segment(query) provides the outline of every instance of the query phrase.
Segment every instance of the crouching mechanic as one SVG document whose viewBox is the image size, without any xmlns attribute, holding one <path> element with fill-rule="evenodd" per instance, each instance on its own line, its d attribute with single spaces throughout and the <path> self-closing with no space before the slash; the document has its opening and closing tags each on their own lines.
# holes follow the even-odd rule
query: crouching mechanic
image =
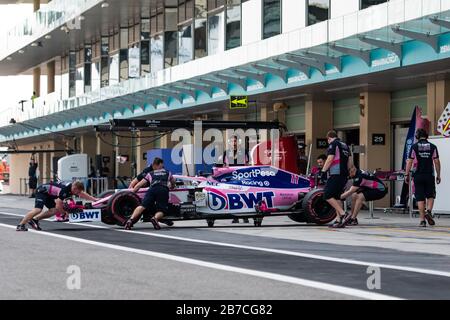
<svg viewBox="0 0 450 320">
<path fill-rule="evenodd" d="M 148 209 L 155 213 L 151 221 L 156 230 L 162 229 L 160 228 L 159 221 L 163 219 L 164 215 L 167 214 L 169 201 L 169 188 L 175 188 L 175 180 L 170 172 L 163 167 L 163 160 L 159 158 L 155 158 L 152 165 L 153 171 L 149 172 L 143 180 L 134 187 L 133 192 L 138 192 L 140 188 L 144 187 L 147 184 L 149 184 L 149 188 L 140 206 L 135 209 L 130 219 L 126 222 L 125 227 L 126 230 L 130 230 L 133 226 L 140 218 L 144 211 Z"/>
<path fill-rule="evenodd" d="M 374 175 L 360 170 L 353 166 L 349 171 L 350 177 L 353 181 L 352 187 L 341 196 L 342 201 L 352 195 L 351 215 L 345 218 L 345 224 L 352 226 L 358 225 L 357 217 L 365 201 L 374 201 L 383 199 L 388 194 L 388 188 L 381 180 Z"/>
<path fill-rule="evenodd" d="M 64 212 L 63 205 L 63 200 L 70 198 L 74 195 L 89 201 L 97 201 L 98 199 L 84 192 L 84 184 L 79 181 L 74 181 L 76 182 L 66 184 L 58 183 L 50 183 L 39 186 L 36 191 L 35 204 L 35 208 L 28 212 L 17 227 L 16 231 L 28 231 L 26 225 L 27 223 L 34 229 L 39 231 L 42 230 L 39 224 L 39 221 L 53 216 L 58 212 Z M 48 208 L 48 211 L 42 213 L 44 206 Z"/>
</svg>

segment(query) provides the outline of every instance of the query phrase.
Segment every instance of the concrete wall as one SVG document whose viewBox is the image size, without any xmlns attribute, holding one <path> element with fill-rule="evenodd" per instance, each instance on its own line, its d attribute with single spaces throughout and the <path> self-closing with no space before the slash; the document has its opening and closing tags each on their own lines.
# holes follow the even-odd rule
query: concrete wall
<svg viewBox="0 0 450 320">
<path fill-rule="evenodd" d="M 306 20 L 307 14 L 306 10 L 307 6 L 307 0 L 282 0 L 282 32 L 284 33 L 288 32 L 305 27 L 307 24 Z"/>
<path fill-rule="evenodd" d="M 242 45 L 244 45 L 258 41 L 262 40 L 262 26 L 261 28 L 262 20 L 262 0 L 250 0 L 242 4 Z"/>
<path fill-rule="evenodd" d="M 391 139 L 390 98 L 391 96 L 389 92 L 366 92 L 361 94 L 364 98 L 364 111 L 360 118 L 360 144 L 366 147 L 365 153 L 360 155 L 360 165 L 361 169 L 372 171 L 381 168 L 381 170 L 391 170 Z M 372 145 L 372 134 L 385 134 L 385 145 Z M 385 207 L 389 206 L 390 200 L 388 196 L 375 205 Z"/>
<path fill-rule="evenodd" d="M 333 102 L 329 101 L 307 100 L 305 103 L 305 143 L 308 145 L 312 145 L 311 154 L 311 159 L 315 159 L 321 154 L 326 150 L 324 149 L 317 149 L 317 145 L 316 142 L 318 138 L 326 139 L 327 132 L 333 128 Z"/>
<path fill-rule="evenodd" d="M 351 13 L 358 11 L 360 7 L 360 0 L 331 0 L 331 18 L 337 17 Z"/>
</svg>

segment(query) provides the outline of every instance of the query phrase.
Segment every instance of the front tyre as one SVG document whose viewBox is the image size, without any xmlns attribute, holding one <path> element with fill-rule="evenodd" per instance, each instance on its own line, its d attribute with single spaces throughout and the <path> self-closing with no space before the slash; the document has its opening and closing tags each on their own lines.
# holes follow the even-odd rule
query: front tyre
<svg viewBox="0 0 450 320">
<path fill-rule="evenodd" d="M 336 212 L 334 208 L 324 199 L 324 189 L 314 189 L 307 194 L 303 200 L 302 207 L 305 215 L 308 222 L 314 223 L 319 225 L 323 225 L 332 222 L 336 217 Z"/>
<path fill-rule="evenodd" d="M 137 195 L 132 192 L 128 191 L 122 191 L 124 192 L 119 192 L 115 194 L 109 199 L 107 207 L 107 211 L 114 217 L 118 225 L 124 225 L 126 221 L 130 218 L 134 210 L 141 204 L 141 200 Z"/>
</svg>

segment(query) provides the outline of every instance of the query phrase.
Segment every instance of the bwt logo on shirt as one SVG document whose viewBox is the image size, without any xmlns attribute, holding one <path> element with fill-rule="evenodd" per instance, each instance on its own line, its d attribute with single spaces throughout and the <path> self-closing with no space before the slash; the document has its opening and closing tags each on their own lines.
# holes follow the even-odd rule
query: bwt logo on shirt
<svg viewBox="0 0 450 320">
<path fill-rule="evenodd" d="M 77 213 L 71 213 L 70 216 L 69 221 L 74 223 L 79 222 L 97 221 L 101 221 L 101 210 L 84 210 L 83 212 Z"/>
<path fill-rule="evenodd" d="M 232 174 L 234 179 L 238 180 L 239 179 L 255 178 L 262 177 L 273 177 L 277 175 L 274 171 L 270 170 L 252 169 L 254 170 L 252 170 L 248 172 L 242 172 L 234 171 Z"/>
</svg>

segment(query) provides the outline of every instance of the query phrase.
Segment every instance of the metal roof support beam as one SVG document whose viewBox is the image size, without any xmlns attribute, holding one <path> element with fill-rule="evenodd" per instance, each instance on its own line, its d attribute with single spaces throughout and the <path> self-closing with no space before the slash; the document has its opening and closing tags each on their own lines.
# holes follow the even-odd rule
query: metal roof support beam
<svg viewBox="0 0 450 320">
<path fill-rule="evenodd" d="M 404 29 L 399 26 L 397 26 L 392 28 L 393 32 L 406 37 L 422 42 L 429 45 L 430 46 L 434 49 L 436 53 L 440 53 L 440 49 L 438 44 L 439 40 L 439 34 L 437 35 L 432 35 L 429 33 L 421 33 L 414 31 Z"/>
<path fill-rule="evenodd" d="M 227 81 L 227 82 L 236 84 L 240 86 L 245 90 L 247 90 L 247 87 L 246 78 L 238 77 L 234 77 L 224 74 L 216 73 L 218 74 L 214 74 L 215 77 L 219 79 Z"/>
<path fill-rule="evenodd" d="M 184 81 L 183 84 L 187 86 L 189 86 L 197 90 L 205 93 L 211 97 L 212 95 L 212 87 L 209 85 L 207 85 L 199 83 L 195 83 Z"/>
<path fill-rule="evenodd" d="M 274 59 L 273 62 L 279 65 L 286 67 L 297 70 L 304 74 L 309 78 L 310 78 L 310 67 L 300 63 L 282 59 Z"/>
<path fill-rule="evenodd" d="M 286 55 L 286 57 L 287 59 L 307 65 L 318 70 L 324 75 L 326 74 L 326 71 L 324 63 L 318 62 L 319 61 L 309 59 L 299 55 L 290 54 Z"/>
<path fill-rule="evenodd" d="M 264 86 L 266 85 L 265 76 L 265 74 L 263 73 L 251 72 L 247 70 L 237 69 L 231 71 L 239 76 L 242 76 L 247 77 L 247 78 L 256 80 Z"/>
<path fill-rule="evenodd" d="M 227 95 L 228 93 L 228 84 L 227 82 L 214 79 L 202 78 L 200 78 L 199 81 L 201 81 L 201 82 L 220 89 L 226 93 Z"/>
<path fill-rule="evenodd" d="M 159 96 L 160 97 L 166 97 L 164 101 L 168 101 L 171 97 L 176 99 L 181 102 L 182 100 L 182 96 L 181 92 L 174 89 L 170 90 L 163 88 L 159 88 L 154 91 L 155 95 Z M 153 95 L 152 93 L 151 95 Z"/>
<path fill-rule="evenodd" d="M 358 37 L 360 41 L 389 51 L 395 53 L 398 57 L 400 60 L 402 57 L 402 47 L 401 43 L 396 43 L 393 41 L 389 42 L 376 39 L 370 38 L 364 35 Z"/>
<path fill-rule="evenodd" d="M 443 27 L 447 29 L 450 29 L 450 21 L 439 19 L 439 17 L 438 16 L 434 16 L 429 19 L 433 24 Z"/>
<path fill-rule="evenodd" d="M 284 69 L 258 64 L 254 64 L 251 66 L 257 70 L 265 72 L 270 74 L 275 75 L 282 79 L 286 83 L 287 71 L 288 70 Z"/>
<path fill-rule="evenodd" d="M 196 100 L 196 92 L 190 88 L 186 88 L 179 86 L 173 85 L 169 87 L 176 91 L 179 95 L 179 100 L 182 101 L 182 97 L 181 94 L 184 94 L 191 97 L 195 100 Z"/>
<path fill-rule="evenodd" d="M 335 43 L 334 43 L 329 46 L 332 50 L 334 50 L 344 54 L 354 56 L 359 58 L 363 60 L 369 67 L 371 66 L 371 62 L 370 51 L 365 51 L 361 49 L 357 49 L 339 46 Z"/>
<path fill-rule="evenodd" d="M 307 51 L 303 53 L 306 57 L 314 59 L 323 64 L 328 64 L 334 66 L 340 73 L 342 69 L 340 57 L 332 57 L 325 55 Z"/>
</svg>

